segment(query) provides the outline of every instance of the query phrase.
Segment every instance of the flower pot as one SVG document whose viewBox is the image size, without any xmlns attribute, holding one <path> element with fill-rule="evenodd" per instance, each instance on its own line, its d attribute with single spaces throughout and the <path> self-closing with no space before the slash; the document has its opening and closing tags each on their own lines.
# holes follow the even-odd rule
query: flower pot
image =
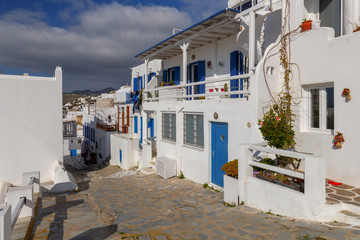
<svg viewBox="0 0 360 240">
<path fill-rule="evenodd" d="M 341 142 L 337 142 L 333 145 L 337 148 L 342 148 L 342 143 Z"/>
<path fill-rule="evenodd" d="M 237 205 L 239 205 L 239 183 L 237 178 L 231 177 L 227 175 L 224 175 L 224 202 L 229 203 L 234 203 Z"/>
<path fill-rule="evenodd" d="M 301 28 L 302 30 L 302 32 L 304 32 L 308 30 L 312 29 L 312 20 L 310 20 L 302 22 Z"/>
<path fill-rule="evenodd" d="M 347 101 L 350 101 L 351 99 L 351 95 L 347 95 L 346 98 Z"/>
</svg>

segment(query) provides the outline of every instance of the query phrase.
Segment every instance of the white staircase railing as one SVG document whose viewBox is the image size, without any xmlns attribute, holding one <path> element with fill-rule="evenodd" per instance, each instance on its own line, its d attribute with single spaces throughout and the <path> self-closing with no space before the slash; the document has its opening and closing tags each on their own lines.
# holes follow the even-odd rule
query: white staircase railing
<svg viewBox="0 0 360 240">
<path fill-rule="evenodd" d="M 29 217 L 34 217 L 34 209 L 35 205 L 34 200 L 34 192 L 39 194 L 39 198 L 42 197 L 40 185 L 40 171 L 34 172 L 28 172 L 22 174 L 22 186 L 16 187 L 9 187 L 6 196 L 6 206 L 0 206 L 0 240 L 7 240 L 11 238 L 11 233 L 18 219 L 18 218 Z"/>
</svg>

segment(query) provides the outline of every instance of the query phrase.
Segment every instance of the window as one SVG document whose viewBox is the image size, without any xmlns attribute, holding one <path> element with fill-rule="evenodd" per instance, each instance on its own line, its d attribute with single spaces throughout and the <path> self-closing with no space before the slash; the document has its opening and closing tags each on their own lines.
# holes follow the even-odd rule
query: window
<svg viewBox="0 0 360 240">
<path fill-rule="evenodd" d="M 312 129 L 327 130 L 334 130 L 334 87 L 330 86 L 323 86 L 321 87 L 313 87 L 309 88 L 309 117 L 310 115 L 309 127 Z"/>
<path fill-rule="evenodd" d="M 171 141 L 176 141 L 176 114 L 174 113 L 163 113 L 162 116 L 162 139 L 165 139 Z"/>
<path fill-rule="evenodd" d="M 191 145 L 203 148 L 204 146 L 204 122 L 203 115 L 193 114 L 184 114 L 184 144 Z"/>
</svg>

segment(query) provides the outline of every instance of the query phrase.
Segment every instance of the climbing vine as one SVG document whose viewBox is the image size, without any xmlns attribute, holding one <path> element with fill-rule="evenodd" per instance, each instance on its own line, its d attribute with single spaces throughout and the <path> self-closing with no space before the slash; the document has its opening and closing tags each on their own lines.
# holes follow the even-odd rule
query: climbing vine
<svg viewBox="0 0 360 240">
<path fill-rule="evenodd" d="M 294 149 L 296 144 L 295 137 L 295 133 L 293 129 L 293 119 L 294 115 L 291 108 L 291 104 L 292 100 L 290 83 L 291 79 L 291 65 L 290 61 L 291 57 L 290 52 L 290 36 L 300 28 L 290 31 L 289 16 L 289 0 L 286 0 L 284 12 L 285 14 L 283 21 L 280 43 L 280 60 L 283 71 L 283 91 L 279 93 L 275 99 L 271 94 L 272 100 L 272 105 L 267 112 L 265 112 L 263 119 L 259 121 L 261 133 L 270 146 L 281 149 Z"/>
</svg>

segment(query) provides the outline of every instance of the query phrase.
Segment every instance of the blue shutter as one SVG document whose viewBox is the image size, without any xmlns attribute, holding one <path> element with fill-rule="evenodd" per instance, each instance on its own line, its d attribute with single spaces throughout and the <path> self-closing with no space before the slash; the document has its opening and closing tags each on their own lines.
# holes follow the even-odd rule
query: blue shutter
<svg viewBox="0 0 360 240">
<path fill-rule="evenodd" d="M 167 83 L 168 79 L 167 81 L 167 70 L 163 70 L 163 82 L 166 83 Z"/>
<path fill-rule="evenodd" d="M 133 89 L 134 93 L 136 91 L 138 91 L 138 78 L 134 78 L 133 81 Z"/>
<path fill-rule="evenodd" d="M 134 116 L 134 133 L 138 133 L 138 117 L 136 116 Z"/>
<path fill-rule="evenodd" d="M 180 67 L 178 66 L 176 67 L 174 67 L 174 83 L 175 85 L 179 85 L 180 83 Z"/>
<path fill-rule="evenodd" d="M 191 81 L 191 64 L 187 66 L 187 83 L 190 83 Z M 192 91 L 191 87 L 187 87 L 186 90 L 186 95 L 191 95 L 191 91 Z M 185 99 L 188 100 L 192 100 L 189 98 Z"/>
<path fill-rule="evenodd" d="M 230 57 L 230 76 L 235 76 L 239 74 L 239 52 L 237 51 L 233 51 L 235 52 L 231 52 Z M 230 91 L 238 91 L 239 89 L 239 80 L 237 79 L 235 80 L 230 80 Z M 234 98 L 238 98 L 239 96 L 238 94 L 234 95 L 234 94 L 229 97 Z"/>
<path fill-rule="evenodd" d="M 150 118 L 148 122 L 148 128 L 150 128 L 150 137 L 154 137 L 154 119 L 152 118 Z"/>
<path fill-rule="evenodd" d="M 139 90 L 138 88 L 139 92 L 142 88 L 143 90 L 143 78 L 141 75 L 138 79 Z"/>
<path fill-rule="evenodd" d="M 205 81 L 205 61 L 199 61 L 198 64 L 198 80 L 199 82 L 204 81 Z M 205 84 L 201 84 L 203 85 L 198 85 L 198 94 L 204 94 L 205 92 Z"/>
</svg>

